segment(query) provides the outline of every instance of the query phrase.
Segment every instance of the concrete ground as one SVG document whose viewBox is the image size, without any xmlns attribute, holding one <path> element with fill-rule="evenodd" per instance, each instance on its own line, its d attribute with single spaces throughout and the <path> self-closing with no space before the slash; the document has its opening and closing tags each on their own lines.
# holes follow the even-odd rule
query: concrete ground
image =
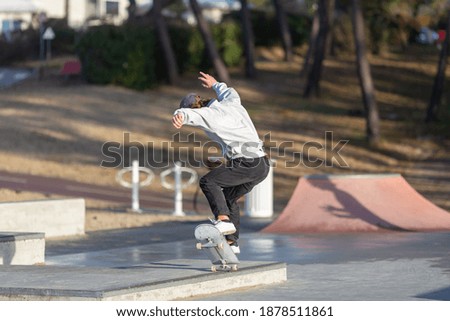
<svg viewBox="0 0 450 321">
<path fill-rule="evenodd" d="M 338 300 L 359 300 L 363 301 L 380 300 L 450 300 L 450 232 L 425 233 L 399 232 L 334 234 L 309 234 L 287 235 L 265 234 L 257 232 L 270 222 L 259 219 L 243 218 L 241 241 L 241 261 L 274 261 L 287 263 L 288 282 L 280 284 L 222 293 L 197 299 L 204 300 L 274 300 L 280 301 Z M 198 222 L 161 223 L 152 227 L 89 233 L 85 236 L 73 239 L 47 241 L 46 265 L 89 267 L 112 267 L 137 266 L 157 261 L 187 259 L 205 259 L 202 253 L 195 249 L 193 230 Z"/>
</svg>

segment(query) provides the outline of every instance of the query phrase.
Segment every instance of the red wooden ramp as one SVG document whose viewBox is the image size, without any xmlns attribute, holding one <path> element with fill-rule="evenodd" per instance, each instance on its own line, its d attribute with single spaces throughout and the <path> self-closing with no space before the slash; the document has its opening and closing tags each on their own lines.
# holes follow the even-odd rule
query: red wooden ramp
<svg viewBox="0 0 450 321">
<path fill-rule="evenodd" d="M 422 196 L 410 186 L 402 176 L 397 174 L 388 175 L 316 175 L 306 176 L 300 179 L 287 206 L 276 220 L 262 231 L 270 233 L 325 232 L 379 231 L 386 230 L 429 231 L 450 230 L 450 213 L 436 206 Z"/>
</svg>

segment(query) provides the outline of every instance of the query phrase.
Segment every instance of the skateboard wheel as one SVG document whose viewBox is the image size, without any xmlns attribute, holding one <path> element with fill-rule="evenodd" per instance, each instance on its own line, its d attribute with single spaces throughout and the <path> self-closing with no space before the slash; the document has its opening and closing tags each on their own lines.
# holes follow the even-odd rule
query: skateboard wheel
<svg viewBox="0 0 450 321">
<path fill-rule="evenodd" d="M 219 243 L 221 244 L 218 244 L 218 248 L 221 250 L 225 249 L 224 248 L 224 247 L 223 243 Z"/>
<path fill-rule="evenodd" d="M 233 271 L 237 271 L 238 270 L 238 266 L 235 264 L 231 266 L 231 270 Z"/>
<path fill-rule="evenodd" d="M 213 272 L 217 272 L 217 270 L 216 266 L 211 266 L 211 271 Z"/>
<path fill-rule="evenodd" d="M 202 248 L 202 244 L 200 243 L 196 243 L 196 248 L 199 250 L 203 249 Z"/>
</svg>

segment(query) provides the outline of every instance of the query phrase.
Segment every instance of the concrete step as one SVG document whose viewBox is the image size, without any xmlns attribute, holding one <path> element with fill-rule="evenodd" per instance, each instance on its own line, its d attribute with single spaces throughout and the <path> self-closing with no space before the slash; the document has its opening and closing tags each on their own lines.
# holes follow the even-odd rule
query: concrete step
<svg viewBox="0 0 450 321">
<path fill-rule="evenodd" d="M 0 232 L 0 265 L 24 265 L 43 264 L 45 261 L 45 235 L 42 233 L 24 233 L 4 232 Z"/>
<path fill-rule="evenodd" d="M 210 262 L 203 260 L 194 260 L 178 259 L 151 263 L 137 266 L 110 268 L 49 266 L 30 266 L 0 267 L 0 300 L 93 300 L 101 301 L 110 300 L 165 300 L 185 299 L 200 296 L 205 296 L 226 291 L 279 283 L 287 280 L 286 264 L 274 262 L 242 262 L 237 272 L 210 272 Z"/>
<path fill-rule="evenodd" d="M 23 201 L 21 202 L 6 202 L 0 203 L 0 231 L 7 231 L 36 232 L 45 233 L 45 237 L 56 237 L 82 235 L 85 233 L 85 203 L 84 199 L 55 199 L 53 200 Z"/>
</svg>

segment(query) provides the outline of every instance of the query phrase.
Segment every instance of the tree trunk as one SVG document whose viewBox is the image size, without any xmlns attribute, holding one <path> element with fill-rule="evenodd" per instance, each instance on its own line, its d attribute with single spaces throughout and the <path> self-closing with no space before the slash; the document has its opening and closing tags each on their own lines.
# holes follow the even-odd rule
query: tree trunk
<svg viewBox="0 0 450 321">
<path fill-rule="evenodd" d="M 334 34 L 333 31 L 334 27 L 335 15 L 336 0 L 329 0 L 328 3 L 328 22 L 329 20 L 328 27 L 328 31 L 325 48 L 325 55 L 327 56 L 332 55 L 334 51 L 333 48 L 333 38 Z"/>
<path fill-rule="evenodd" d="M 310 65 L 311 58 L 314 54 L 316 49 L 315 46 L 316 45 L 320 27 L 320 22 L 319 13 L 317 9 L 313 17 L 312 25 L 311 29 L 308 49 L 304 59 L 303 69 L 301 70 L 300 75 L 302 77 L 309 74 L 310 70 L 311 64 Z"/>
<path fill-rule="evenodd" d="M 289 28 L 287 17 L 286 13 L 283 6 L 282 0 L 272 0 L 275 8 L 277 20 L 284 50 L 285 54 L 284 59 L 286 61 L 292 61 L 293 57 L 293 47 L 291 34 Z"/>
<path fill-rule="evenodd" d="M 208 55 L 211 60 L 214 67 L 217 73 L 218 78 L 222 81 L 228 83 L 230 79 L 228 71 L 223 61 L 218 52 L 211 33 L 208 25 L 202 14 L 201 9 L 196 0 L 189 0 L 193 12 L 196 18 L 200 33 L 201 33 Z"/>
<path fill-rule="evenodd" d="M 450 32 L 450 9 L 448 15 L 446 31 L 446 36 L 441 48 L 440 57 L 438 65 L 437 72 L 435 77 L 431 96 L 429 105 L 427 109 L 426 122 L 429 122 L 435 120 L 437 116 L 437 113 L 441 98 L 444 88 L 445 77 L 445 73 L 447 61 L 447 57 L 449 52 Z"/>
<path fill-rule="evenodd" d="M 136 0 L 129 0 L 129 6 L 127 7 L 128 13 L 128 21 L 130 22 L 134 20 L 136 16 Z M 70 0 L 66 0 L 68 1 Z"/>
<path fill-rule="evenodd" d="M 163 51 L 166 64 L 167 75 L 169 84 L 173 85 L 178 82 L 178 68 L 176 59 L 174 51 L 171 44 L 169 33 L 167 26 L 161 12 L 162 10 L 162 0 L 154 0 L 153 2 L 152 15 L 154 20 L 155 26 L 159 41 L 161 45 Z"/>
<path fill-rule="evenodd" d="M 67 26 L 69 25 L 69 1 L 71 0 L 65 0 L 64 5 L 64 20 Z"/>
<path fill-rule="evenodd" d="M 373 144 L 378 142 L 380 137 L 379 124 L 379 118 L 378 109 L 375 97 L 375 90 L 371 75 L 370 66 L 367 59 L 366 52 L 366 47 L 365 43 L 366 39 L 364 31 L 364 20 L 359 0 L 352 0 L 352 18 L 354 38 L 356 50 L 357 62 L 357 68 L 365 110 L 366 122 L 366 132 L 369 143 Z"/>
<path fill-rule="evenodd" d="M 245 61 L 245 69 L 247 78 L 256 78 L 255 58 L 254 60 L 255 53 L 254 42 L 254 34 L 252 28 L 250 13 L 247 0 L 240 0 L 241 4 L 241 18 L 243 31 L 244 51 L 246 60 Z"/>
<path fill-rule="evenodd" d="M 323 62 L 325 54 L 325 45 L 328 31 L 328 27 L 327 0 L 319 0 L 318 4 L 319 24 L 319 31 L 314 46 L 315 50 L 314 57 L 314 61 L 312 66 L 309 72 L 308 77 L 303 96 L 306 98 L 310 97 L 311 93 L 315 90 L 316 96 L 320 96 L 320 81 L 322 69 Z"/>
</svg>

